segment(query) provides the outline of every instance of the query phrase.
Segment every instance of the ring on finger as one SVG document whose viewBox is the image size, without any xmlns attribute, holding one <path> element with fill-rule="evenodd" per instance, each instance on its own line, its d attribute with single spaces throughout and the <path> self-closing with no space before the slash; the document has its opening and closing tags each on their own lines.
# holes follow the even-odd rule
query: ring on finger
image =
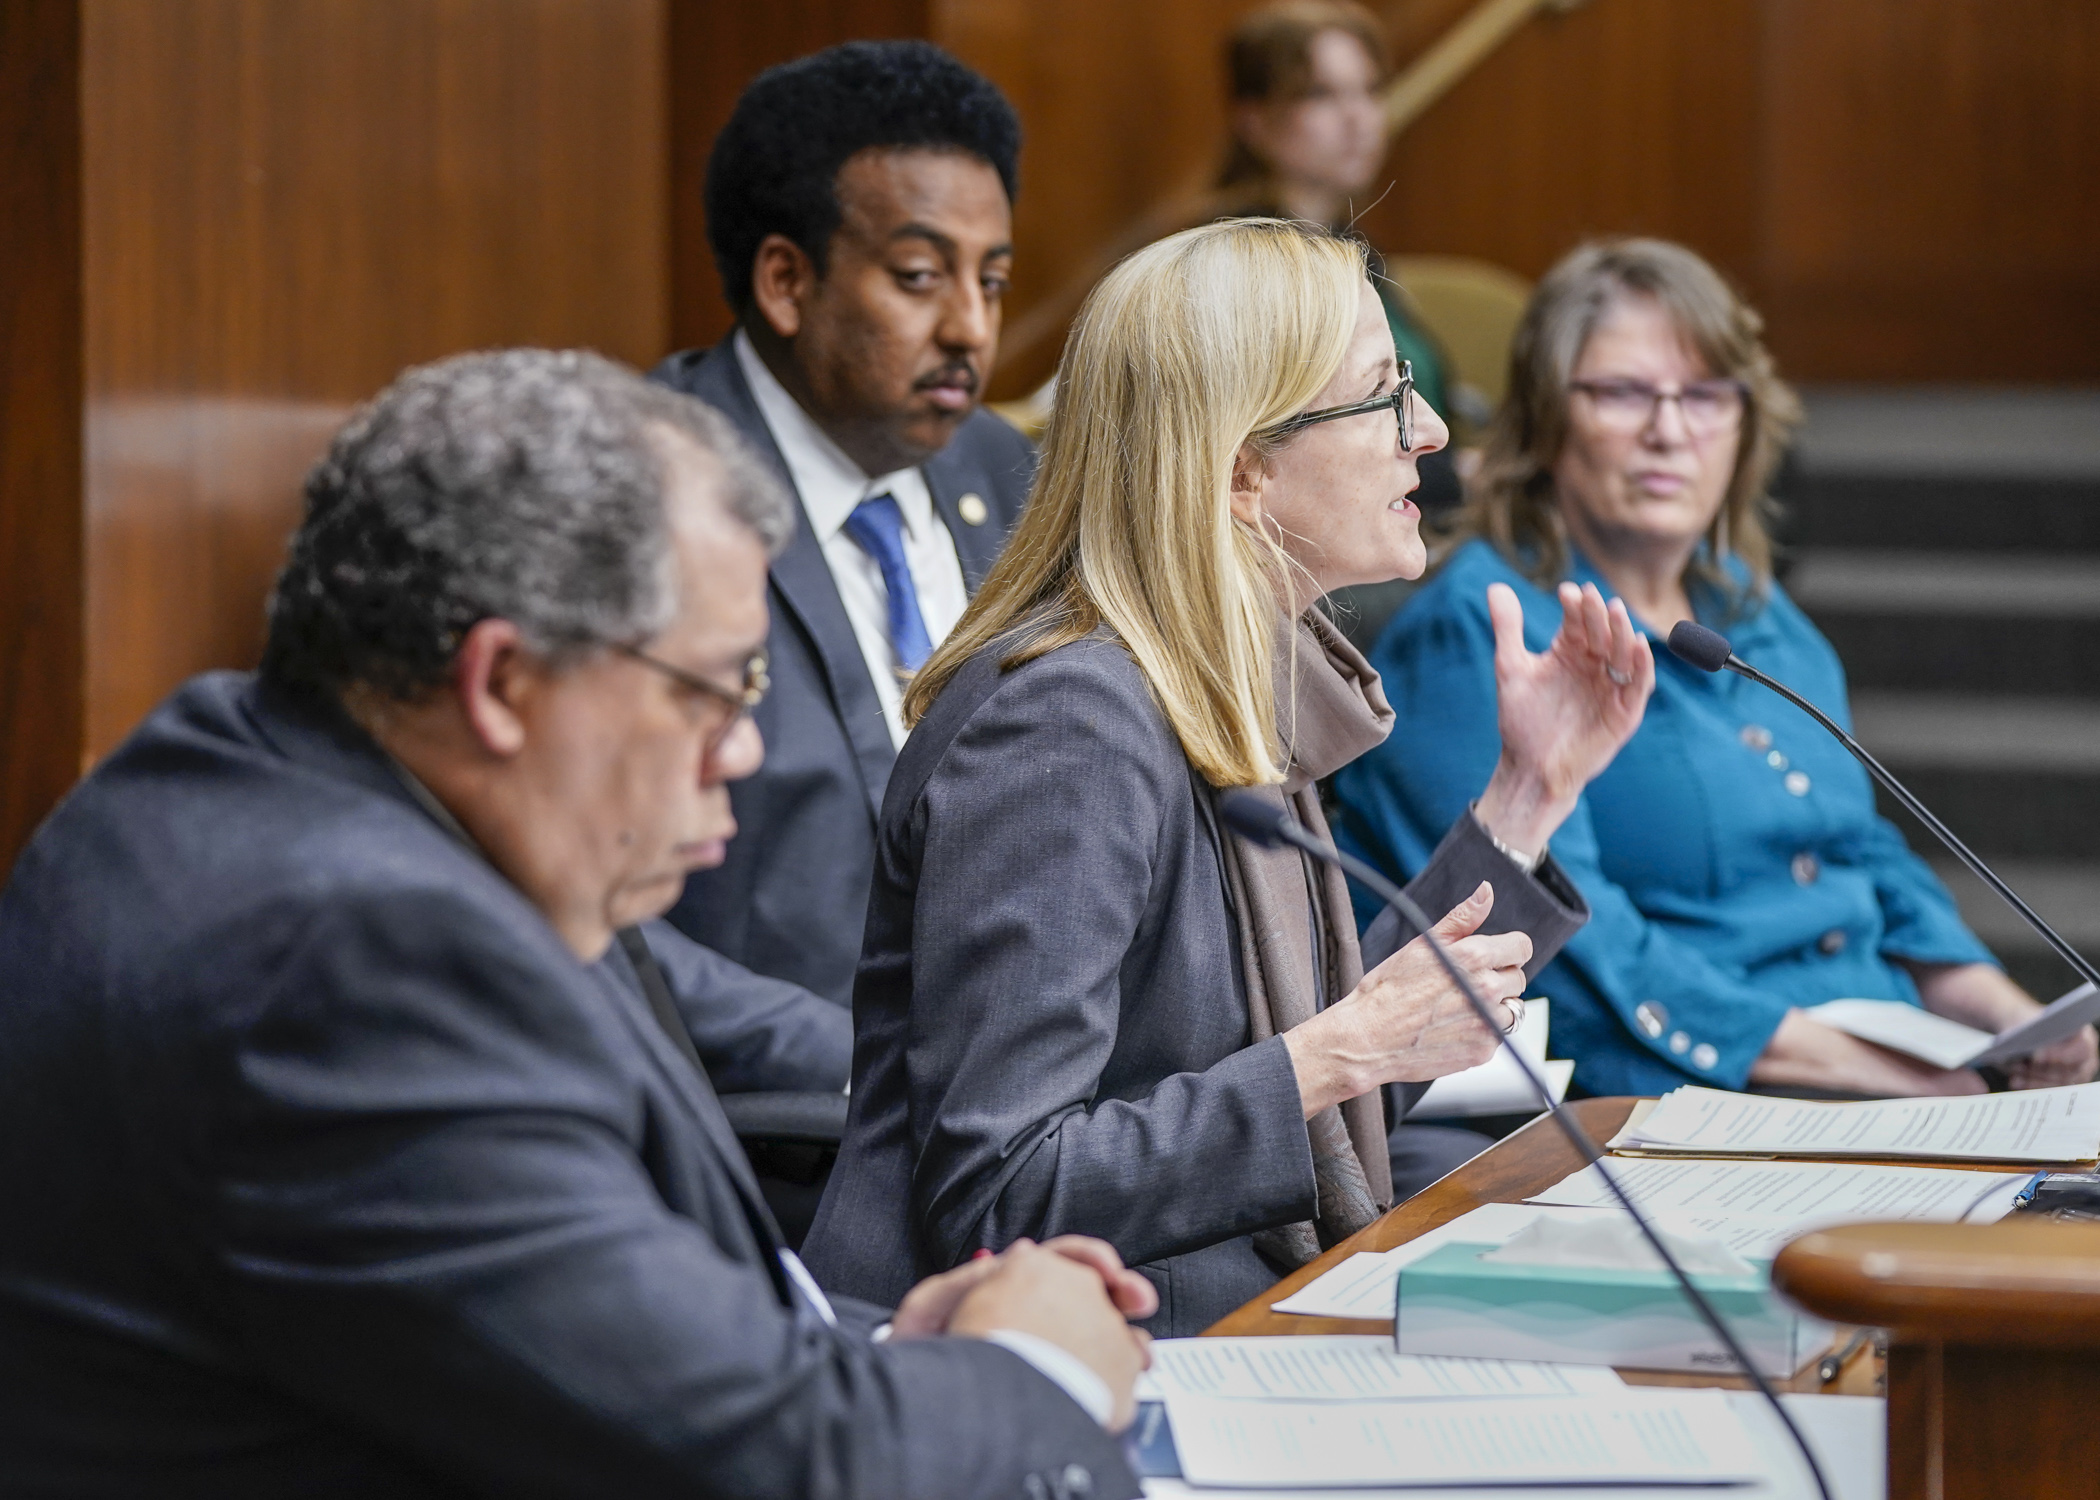
<svg viewBox="0 0 2100 1500">
<path fill-rule="evenodd" d="M 1503 1030 L 1505 1035 L 1513 1034 L 1522 1023 L 1525 1012 L 1525 1003 L 1522 997 L 1507 997 L 1502 1002 L 1509 1012 L 1510 1020 Z"/>
<path fill-rule="evenodd" d="M 1610 681 L 1617 686 L 1623 688 L 1631 686 L 1634 680 L 1630 674 L 1623 673 L 1615 667 L 1606 666 L 1606 674 Z"/>
</svg>

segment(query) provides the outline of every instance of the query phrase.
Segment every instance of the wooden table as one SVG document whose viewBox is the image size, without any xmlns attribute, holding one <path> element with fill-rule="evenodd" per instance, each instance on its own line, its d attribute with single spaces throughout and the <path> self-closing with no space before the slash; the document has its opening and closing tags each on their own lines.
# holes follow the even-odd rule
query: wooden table
<svg viewBox="0 0 2100 1500">
<path fill-rule="evenodd" d="M 1585 1162 L 1548 1116 L 1541 1116 L 1473 1160 L 1397 1207 L 1205 1331 L 1206 1336 L 1276 1336 L 1333 1334 L 1391 1334 L 1391 1320 L 1368 1320 L 1275 1313 L 1271 1307 L 1354 1253 L 1389 1250 L 1487 1203 L 1520 1201 L 1577 1171 Z M 1829 1385 L 1819 1381 L 1813 1365 L 1778 1388 L 1812 1392 L 1874 1395 L 1881 1377 L 1870 1344 L 1859 1351 Z M 1638 1100 L 1623 1097 L 1580 1100 L 1567 1106 L 1590 1137 L 1600 1144 L 1620 1131 Z M 1629 1383 L 1694 1386 L 1745 1386 L 1741 1377 L 1684 1372 L 1621 1370 Z"/>
</svg>

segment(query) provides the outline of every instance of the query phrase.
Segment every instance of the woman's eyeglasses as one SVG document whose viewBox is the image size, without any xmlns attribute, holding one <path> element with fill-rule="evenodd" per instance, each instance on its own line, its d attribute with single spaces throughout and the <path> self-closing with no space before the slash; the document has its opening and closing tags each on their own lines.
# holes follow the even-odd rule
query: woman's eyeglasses
<svg viewBox="0 0 2100 1500">
<path fill-rule="evenodd" d="M 1260 431 L 1257 436 L 1267 439 L 1280 439 L 1316 423 L 1391 409 L 1398 421 L 1400 446 L 1403 452 L 1411 452 L 1415 435 L 1412 414 L 1413 382 L 1411 362 L 1402 359 L 1399 366 L 1399 380 L 1395 391 L 1357 403 L 1301 413 Z"/>
<path fill-rule="evenodd" d="M 1733 427 L 1741 421 L 1746 399 L 1742 384 L 1726 379 L 1700 381 L 1673 388 L 1627 379 L 1570 382 L 1570 389 L 1585 395 L 1600 426 L 1623 433 L 1644 431 L 1659 416 L 1663 401 L 1675 402 L 1688 432 L 1704 437 Z"/>
<path fill-rule="evenodd" d="M 688 692 L 711 705 L 719 713 L 720 722 L 709 726 L 704 735 L 705 749 L 710 755 L 717 750 L 737 723 L 763 700 L 770 687 L 769 658 L 763 649 L 754 652 L 744 663 L 742 685 L 736 689 L 726 688 L 654 656 L 635 646 L 621 645 L 616 648 L 623 654 L 660 673 Z"/>
</svg>

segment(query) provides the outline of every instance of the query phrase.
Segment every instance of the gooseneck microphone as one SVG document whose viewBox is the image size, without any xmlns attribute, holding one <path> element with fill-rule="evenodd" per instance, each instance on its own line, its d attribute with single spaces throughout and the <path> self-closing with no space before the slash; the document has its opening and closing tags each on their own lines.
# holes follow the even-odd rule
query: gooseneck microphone
<svg viewBox="0 0 2100 1500">
<path fill-rule="evenodd" d="M 1735 656 L 1726 637 L 1693 621 L 1679 621 L 1668 637 L 1669 648 L 1677 657 L 1709 673 L 1727 669 L 1762 685 L 1797 706 L 1833 735 L 1901 805 L 1920 821 L 1971 871 L 1997 894 L 2085 981 L 2100 987 L 2100 973 L 1869 752 L 1818 707 L 1783 684 Z"/>
<path fill-rule="evenodd" d="M 1803 1456 L 1823 1500 L 1831 1500 L 1831 1492 L 1814 1453 L 1777 1395 L 1714 1307 L 1700 1291 L 1604 1161 L 1603 1153 L 1558 1101 L 1528 1059 L 1501 1029 L 1487 1004 L 1434 931 L 1430 919 L 1407 894 L 1369 863 L 1309 834 L 1288 811 L 1244 790 L 1226 792 L 1217 799 L 1217 811 L 1224 824 L 1259 846 L 1270 848 L 1288 845 L 1355 878 L 1393 908 L 1424 938 L 1441 967 L 1485 1027 L 1496 1034 L 1564 1135 L 1603 1181 L 1673 1276 L 1684 1296 L 1774 1411 Z"/>
</svg>

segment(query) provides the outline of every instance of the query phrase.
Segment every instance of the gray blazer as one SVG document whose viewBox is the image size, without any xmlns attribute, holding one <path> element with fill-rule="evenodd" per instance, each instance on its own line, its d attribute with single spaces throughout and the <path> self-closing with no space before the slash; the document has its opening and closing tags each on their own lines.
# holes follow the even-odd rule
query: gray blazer
<svg viewBox="0 0 2100 1500">
<path fill-rule="evenodd" d="M 692 875 L 669 920 L 705 946 L 754 971 L 794 982 L 843 1006 L 849 1004 L 866 914 L 876 821 L 896 753 L 852 625 L 797 497 L 797 533 L 770 571 L 772 690 L 754 714 L 768 749 L 763 769 L 730 788 L 739 830 L 723 866 Z M 937 511 L 950 530 L 969 590 L 978 588 L 1020 512 L 1033 471 L 1034 449 L 1005 421 L 980 409 L 965 422 L 952 442 L 922 468 Z M 726 339 L 714 349 L 673 354 L 650 377 L 701 399 L 724 413 L 793 494 L 793 481 Z M 974 524 L 963 517 L 958 502 L 972 493 L 986 506 Z"/>
<path fill-rule="evenodd" d="M 771 1220 L 712 1092 L 635 989 L 606 965 L 582 966 L 521 894 L 412 802 L 371 742 L 339 713 L 290 702 L 230 672 L 193 680 L 70 795 L 19 859 L 0 907 L 0 1493 L 129 1497 L 748 1496 L 1065 1496 L 1082 1469 L 1101 1500 L 1137 1493 L 1114 1442 L 1052 1383 L 1002 1347 L 964 1340 L 872 1344 L 873 1307 L 843 1301 L 836 1329 L 791 1289 Z"/>
<path fill-rule="evenodd" d="M 850 1076 L 852 1033 L 850 1016 L 840 1007 L 793 984 L 754 973 L 695 943 L 666 921 L 643 922 L 642 931 L 718 1094 L 765 1091 L 826 1092 L 843 1090 Z M 626 984 L 639 988 L 640 980 L 617 943 L 600 962 Z"/>
<path fill-rule="evenodd" d="M 854 1076 L 846 1141 L 804 1252 L 824 1283 L 855 1296 L 892 1299 L 918 1277 L 1019 1237 L 1081 1232 L 1106 1238 L 1151 1278 L 1162 1296 L 1155 1334 L 1192 1335 L 1271 1285 L 1280 1273 L 1253 1248 L 1253 1232 L 1314 1215 L 1316 1186 L 1295 1074 L 1280 1037 L 1251 1046 L 1235 925 L 1199 782 L 1133 660 L 1117 642 L 1095 637 L 1001 674 L 996 646 L 967 664 L 912 733 L 889 784 L 855 1008 Z M 1409 890 L 1426 909 L 1444 912 L 1487 877 L 1498 891 L 1493 928 L 1529 931 L 1542 965 L 1586 919 L 1586 907 L 1550 863 L 1528 880 L 1464 818 Z M 1367 938 L 1367 962 L 1390 952 L 1398 929 L 1388 919 Z"/>
</svg>

